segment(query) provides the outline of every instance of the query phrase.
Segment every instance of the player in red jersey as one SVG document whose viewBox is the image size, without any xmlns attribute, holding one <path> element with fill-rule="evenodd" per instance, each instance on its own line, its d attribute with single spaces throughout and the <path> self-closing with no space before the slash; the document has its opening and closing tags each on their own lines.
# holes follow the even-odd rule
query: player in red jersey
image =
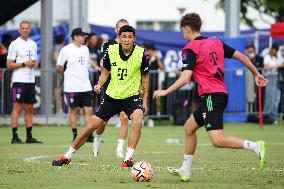
<svg viewBox="0 0 284 189">
<path fill-rule="evenodd" d="M 224 81 L 224 58 L 233 58 L 240 61 L 242 63 L 251 71 L 255 78 L 256 85 L 261 87 L 266 86 L 268 81 L 262 76 L 246 56 L 216 38 L 208 38 L 204 37 L 200 34 L 201 20 L 198 14 L 194 13 L 188 13 L 181 20 L 181 29 L 184 36 L 189 42 L 183 49 L 182 53 L 183 69 L 181 76 L 175 83 L 165 90 L 160 90 L 154 91 L 154 98 L 161 96 L 165 96 L 177 90 L 184 85 L 188 83 L 193 79 L 198 83 L 198 92 L 202 100 L 198 108 L 190 117 L 186 122 L 184 126 L 185 134 L 185 142 L 184 161 L 182 166 L 178 169 L 168 168 L 169 171 L 174 174 L 179 175 L 182 181 L 189 181 L 191 175 L 190 171 L 195 150 L 197 144 L 196 131 L 204 125 L 213 146 L 220 148 L 247 149 L 255 152 L 260 159 L 260 167 L 263 168 L 266 164 L 266 146 L 264 141 L 260 141 L 254 142 L 242 139 L 232 136 L 225 136 L 223 132 L 223 113 L 227 104 L 228 96 L 226 87 Z"/>
</svg>

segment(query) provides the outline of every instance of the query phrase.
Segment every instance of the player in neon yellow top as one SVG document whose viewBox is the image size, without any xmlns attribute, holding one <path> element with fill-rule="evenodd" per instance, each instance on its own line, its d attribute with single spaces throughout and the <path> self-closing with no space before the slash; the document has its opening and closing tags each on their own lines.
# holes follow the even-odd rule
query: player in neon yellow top
<svg viewBox="0 0 284 189">
<path fill-rule="evenodd" d="M 101 88 L 106 82 L 111 72 L 111 79 L 106 89 L 105 94 L 101 103 L 97 108 L 95 114 L 87 125 L 79 134 L 75 140 L 71 145 L 68 151 L 64 156 L 60 156 L 52 162 L 52 166 L 61 166 L 65 164 L 69 164 L 73 155 L 85 142 L 89 134 L 99 128 L 103 127 L 110 118 L 123 110 L 133 122 L 133 127 L 128 140 L 128 146 L 125 158 L 121 165 L 123 167 L 132 167 L 133 163 L 132 158 L 136 147 L 140 137 L 143 118 L 143 110 L 145 115 L 148 110 L 147 102 L 148 94 L 148 85 L 149 81 L 148 66 L 149 59 L 148 55 L 144 49 L 134 44 L 136 38 L 134 29 L 132 26 L 124 25 L 119 32 L 120 44 L 110 45 L 107 53 L 103 59 L 103 69 L 98 83 L 94 88 L 96 93 L 101 93 Z M 142 81 L 143 97 L 143 102 L 139 96 L 139 88 Z"/>
</svg>

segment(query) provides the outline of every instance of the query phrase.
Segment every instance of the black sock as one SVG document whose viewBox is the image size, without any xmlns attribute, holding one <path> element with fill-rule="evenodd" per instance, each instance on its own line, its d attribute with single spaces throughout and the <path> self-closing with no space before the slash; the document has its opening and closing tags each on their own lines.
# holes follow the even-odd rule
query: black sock
<svg viewBox="0 0 284 189">
<path fill-rule="evenodd" d="M 77 136 L 77 128 L 73 129 L 72 129 L 74 140 Z"/>
<path fill-rule="evenodd" d="M 32 137 L 32 127 L 27 127 L 26 130 L 27 135 L 27 139 L 31 139 Z"/>
<path fill-rule="evenodd" d="M 17 129 L 18 128 L 12 128 L 12 132 L 13 138 L 20 138 L 18 136 Z"/>
</svg>

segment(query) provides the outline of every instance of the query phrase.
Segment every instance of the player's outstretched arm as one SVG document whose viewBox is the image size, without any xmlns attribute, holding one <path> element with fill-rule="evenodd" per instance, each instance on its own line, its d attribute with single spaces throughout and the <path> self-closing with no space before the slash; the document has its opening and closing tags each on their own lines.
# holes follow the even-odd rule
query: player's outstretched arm
<svg viewBox="0 0 284 189">
<path fill-rule="evenodd" d="M 241 53 L 237 51 L 235 51 L 234 55 L 233 53 L 233 58 L 240 61 L 243 64 L 249 69 L 254 76 L 255 78 L 255 82 L 257 86 L 261 86 L 262 87 L 267 85 L 268 81 L 268 80 L 263 77 L 264 76 L 260 74 L 257 69 L 253 64 L 248 57 Z"/>
<path fill-rule="evenodd" d="M 148 97 L 149 81 L 149 75 L 148 73 L 146 74 L 142 74 L 142 82 L 143 98 L 143 102 L 144 114 L 145 116 L 148 112 Z"/>
<path fill-rule="evenodd" d="M 190 70 L 184 70 L 179 78 L 175 83 L 165 90 L 158 90 L 154 91 L 153 98 L 156 98 L 160 96 L 165 96 L 169 94 L 174 92 L 180 88 L 184 85 L 190 82 L 191 81 L 191 77 L 193 72 Z"/>
<path fill-rule="evenodd" d="M 99 80 L 97 84 L 97 85 L 94 86 L 94 90 L 98 95 L 101 91 L 101 88 L 107 80 L 109 76 L 109 71 L 106 69 L 104 67 L 99 78 Z"/>
</svg>

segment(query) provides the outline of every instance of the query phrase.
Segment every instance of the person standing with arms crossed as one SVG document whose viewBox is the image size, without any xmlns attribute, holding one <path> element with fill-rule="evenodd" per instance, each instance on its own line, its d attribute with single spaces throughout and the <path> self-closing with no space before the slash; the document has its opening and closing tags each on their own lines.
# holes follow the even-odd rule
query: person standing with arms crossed
<svg viewBox="0 0 284 189">
<path fill-rule="evenodd" d="M 264 168 L 266 165 L 266 145 L 264 141 L 260 141 L 254 142 L 242 139 L 232 136 L 225 136 L 223 132 L 223 113 L 227 104 L 228 96 L 226 87 L 224 81 L 224 58 L 233 58 L 240 61 L 242 63 L 251 71 L 255 78 L 256 85 L 261 87 L 266 86 L 268 81 L 261 75 L 249 59 L 244 55 L 216 38 L 208 38 L 201 36 L 200 32 L 201 24 L 201 19 L 197 13 L 189 13 L 182 17 L 180 26 L 184 37 L 190 42 L 182 49 L 183 70 L 181 76 L 175 83 L 165 90 L 160 90 L 154 91 L 153 97 L 156 98 L 161 96 L 165 96 L 177 90 L 184 85 L 190 82 L 192 78 L 198 83 L 198 88 L 199 96 L 201 96 L 202 100 L 198 108 L 189 118 L 184 125 L 185 135 L 185 140 L 184 161 L 181 168 L 178 169 L 168 168 L 169 171 L 174 174 L 179 175 L 182 181 L 189 181 L 191 176 L 190 170 L 192 165 L 192 162 L 197 144 L 196 131 L 204 125 L 213 146 L 219 148 L 246 149 L 256 153 L 260 161 L 259 167 Z"/>
<path fill-rule="evenodd" d="M 123 158 L 123 149 L 126 139 L 128 132 L 128 118 L 126 114 L 122 111 L 119 115 L 120 121 L 120 125 L 118 133 L 118 144 L 116 150 L 116 156 L 119 158 Z M 109 46 L 111 45 L 120 43 L 118 34 L 121 27 L 125 25 L 129 25 L 128 21 L 124 19 L 119 19 L 116 24 L 115 31 L 117 33 L 117 37 L 104 43 L 101 49 L 101 60 L 100 64 L 102 68 L 103 59 L 102 59 L 108 51 Z M 96 132 L 93 145 L 93 154 L 96 158 L 98 156 L 100 144 L 101 144 L 101 136 L 103 133 L 105 129 L 105 127 L 102 127 L 98 129 L 97 128 Z"/>
<path fill-rule="evenodd" d="M 124 160 L 121 164 L 122 167 L 132 167 L 134 163 L 132 159 L 141 134 L 141 130 L 144 114 L 146 114 L 148 110 L 147 102 L 148 104 L 149 72 L 149 57 L 146 51 L 142 48 L 134 44 L 135 38 L 136 40 L 134 27 L 126 25 L 120 28 L 119 35 L 120 43 L 109 46 L 108 52 L 103 59 L 103 69 L 98 82 L 94 89 L 96 93 L 100 93 L 111 72 L 111 78 L 105 90 L 104 96 L 101 103 L 97 108 L 91 120 L 83 130 L 79 134 L 65 155 L 57 157 L 52 163 L 53 166 L 58 166 L 67 165 L 71 162 L 71 158 L 75 153 L 85 142 L 89 134 L 100 127 L 104 127 L 110 118 L 123 110 L 129 118 L 131 118 L 133 125 L 131 132 L 128 139 L 128 148 Z M 138 92 L 142 81 L 143 97 L 143 102 L 142 102 Z"/>
<path fill-rule="evenodd" d="M 12 81 L 12 94 L 13 108 L 11 116 L 12 137 L 11 144 L 22 144 L 23 142 L 19 137 L 17 131 L 18 124 L 18 120 L 21 110 L 24 109 L 25 111 L 25 123 L 27 136 L 26 139 L 26 143 L 42 143 L 42 142 L 32 137 L 33 111 L 34 110 L 33 105 L 36 102 L 35 97 L 36 94 L 35 89 L 35 76 L 34 69 L 38 66 L 37 59 L 37 46 L 35 42 L 27 37 L 31 32 L 31 27 L 29 21 L 21 21 L 20 26 L 18 30 L 20 36 L 10 44 L 7 57 L 7 69 L 13 70 Z"/>
<path fill-rule="evenodd" d="M 73 42 L 63 47 L 59 54 L 57 62 L 57 71 L 63 75 L 64 75 L 64 86 L 63 88 L 67 102 L 67 106 L 69 106 L 70 115 L 69 116 L 70 125 L 73 133 L 73 142 L 77 136 L 77 132 L 78 124 L 77 126 L 78 107 L 83 108 L 84 116 L 86 125 L 92 116 L 93 106 L 93 92 L 89 78 L 88 68 L 90 63 L 89 56 L 89 52 L 88 48 L 84 45 L 85 40 L 85 36 L 88 35 L 85 31 L 84 33 L 81 28 L 76 28 L 72 30 L 71 37 Z M 92 135 L 90 132 L 90 142 L 92 142 Z"/>
</svg>

